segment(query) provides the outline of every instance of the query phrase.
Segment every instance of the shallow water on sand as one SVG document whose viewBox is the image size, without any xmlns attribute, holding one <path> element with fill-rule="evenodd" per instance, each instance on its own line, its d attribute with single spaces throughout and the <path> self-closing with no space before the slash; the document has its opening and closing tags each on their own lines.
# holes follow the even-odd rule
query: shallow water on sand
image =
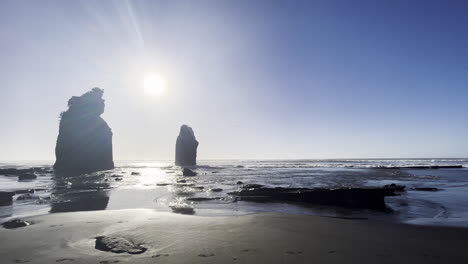
<svg viewBox="0 0 468 264">
<path fill-rule="evenodd" d="M 193 168 L 199 175 L 192 177 L 181 176 L 181 169 L 170 162 L 162 161 L 147 162 L 129 161 L 116 162 L 116 169 L 109 171 L 71 177 L 56 177 L 51 173 L 42 173 L 36 180 L 19 182 L 17 177 L 0 175 L 0 191 L 12 191 L 34 189 L 34 193 L 29 195 L 19 194 L 15 195 L 13 204 L 9 206 L 0 206 L 0 221 L 22 216 L 61 212 L 122 209 L 131 208 L 150 208 L 160 211 L 202 215 L 237 215 L 255 212 L 268 211 L 318 215 L 336 217 L 361 218 L 417 224 L 468 226 L 468 159 L 422 159 L 420 160 L 305 160 L 269 161 L 253 160 L 199 161 L 199 166 Z M 380 186 L 391 183 L 407 185 L 407 191 L 398 196 L 386 198 L 387 205 L 393 209 L 393 213 L 385 213 L 366 210 L 355 210 L 322 206 L 307 206 L 279 203 L 257 203 L 238 201 L 227 193 L 240 189 L 239 180 L 244 184 L 260 184 L 273 187 L 345 187 Z M 461 165 L 466 168 L 448 169 L 383 169 L 382 167 L 403 167 L 419 165 Z M 15 167 L 21 168 L 34 167 L 50 167 L 52 163 L 11 162 L 0 164 L 0 168 Z M 414 187 L 435 187 L 443 190 L 434 192 L 410 190 Z"/>
</svg>

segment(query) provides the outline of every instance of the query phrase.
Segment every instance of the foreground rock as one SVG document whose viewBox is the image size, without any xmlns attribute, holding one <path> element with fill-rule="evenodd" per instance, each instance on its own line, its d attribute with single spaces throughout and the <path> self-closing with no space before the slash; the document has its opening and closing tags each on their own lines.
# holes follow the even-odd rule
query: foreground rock
<svg viewBox="0 0 468 264">
<path fill-rule="evenodd" d="M 184 205 L 174 205 L 168 206 L 171 208 L 172 212 L 179 214 L 191 215 L 195 214 L 195 212 L 194 208 L 188 205 L 182 204 Z"/>
<path fill-rule="evenodd" d="M 104 120 L 100 116 L 104 111 L 103 89 L 93 88 L 92 90 L 78 97 L 74 96 L 68 101 L 68 110 L 61 114 L 60 126 L 55 150 L 56 156 L 56 161 L 54 167 L 55 171 L 59 173 L 70 174 L 78 174 L 113 169 L 114 167 L 112 149 L 112 133 L 110 128 Z"/>
<path fill-rule="evenodd" d="M 183 176 L 196 176 L 197 174 L 197 173 L 187 168 L 184 168 L 183 171 Z"/>
<path fill-rule="evenodd" d="M 2 226 L 7 229 L 11 229 L 23 227 L 30 225 L 32 223 L 27 222 L 23 220 L 18 219 L 14 219 L 16 220 L 13 220 L 3 223 Z"/>
<path fill-rule="evenodd" d="M 262 187 L 254 188 L 244 188 L 240 191 L 228 193 L 233 195 L 237 195 L 241 200 L 259 202 L 290 202 L 322 205 L 339 206 L 349 208 L 363 208 L 382 211 L 386 211 L 387 209 L 384 198 L 387 196 L 396 196 L 401 189 L 398 185 L 393 187 L 345 188 L 330 189 L 320 188 L 311 189 L 305 188 L 285 188 L 281 187 L 273 188 Z"/>
<path fill-rule="evenodd" d="M 186 125 L 181 125 L 180 132 L 177 138 L 176 147 L 175 164 L 179 166 L 196 166 L 197 148 L 199 143 L 196 139 L 193 132 L 192 128 Z"/>
<path fill-rule="evenodd" d="M 101 236 L 94 238 L 96 239 L 95 244 L 95 248 L 102 251 L 106 251 L 116 253 L 120 253 L 139 254 L 143 253 L 148 249 L 140 245 L 134 243 L 126 239 L 121 237 L 116 237 Z"/>
<path fill-rule="evenodd" d="M 0 206 L 12 205 L 12 198 L 15 194 L 15 192 L 1 191 L 0 192 Z"/>
</svg>

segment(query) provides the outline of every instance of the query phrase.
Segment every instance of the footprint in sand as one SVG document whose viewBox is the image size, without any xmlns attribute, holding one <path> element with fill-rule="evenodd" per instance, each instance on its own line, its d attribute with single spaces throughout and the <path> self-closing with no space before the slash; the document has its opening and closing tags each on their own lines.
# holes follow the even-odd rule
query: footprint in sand
<svg viewBox="0 0 468 264">
<path fill-rule="evenodd" d="M 211 257 L 216 255 L 214 254 L 200 254 L 197 256 L 202 257 Z"/>
<path fill-rule="evenodd" d="M 328 251 L 329 254 L 335 253 L 337 251 L 333 250 Z"/>
<path fill-rule="evenodd" d="M 153 255 L 152 258 L 156 258 L 162 256 L 167 257 L 170 255 L 168 254 L 155 254 L 157 255 Z"/>
<path fill-rule="evenodd" d="M 98 263 L 103 264 L 116 263 L 121 262 L 119 260 L 115 260 L 113 261 L 101 261 Z"/>
<path fill-rule="evenodd" d="M 257 250 L 255 249 L 243 249 L 242 252 L 254 252 Z"/>
<path fill-rule="evenodd" d="M 284 253 L 292 255 L 298 254 L 302 254 L 302 251 L 287 251 Z"/>
<path fill-rule="evenodd" d="M 61 259 L 57 259 L 56 262 L 73 261 L 75 260 L 72 258 L 63 258 Z"/>
<path fill-rule="evenodd" d="M 31 261 L 27 260 L 14 259 L 13 262 L 16 263 L 27 263 Z"/>
</svg>

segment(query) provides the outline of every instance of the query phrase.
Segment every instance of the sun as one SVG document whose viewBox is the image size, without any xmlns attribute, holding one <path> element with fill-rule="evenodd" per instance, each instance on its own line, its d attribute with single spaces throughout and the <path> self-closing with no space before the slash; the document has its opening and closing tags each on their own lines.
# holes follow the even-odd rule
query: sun
<svg viewBox="0 0 468 264">
<path fill-rule="evenodd" d="M 157 74 L 149 74 L 144 77 L 143 83 L 144 93 L 149 96 L 162 96 L 166 88 L 166 83 L 164 79 L 161 75 Z"/>
</svg>

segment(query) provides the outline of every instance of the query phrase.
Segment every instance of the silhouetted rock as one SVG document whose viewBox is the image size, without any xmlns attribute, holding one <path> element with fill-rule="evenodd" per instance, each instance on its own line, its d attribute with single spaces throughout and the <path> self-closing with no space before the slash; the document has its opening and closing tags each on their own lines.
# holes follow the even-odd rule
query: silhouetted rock
<svg viewBox="0 0 468 264">
<path fill-rule="evenodd" d="M 186 199 L 188 200 L 186 201 L 200 202 L 204 201 L 217 200 L 221 200 L 224 198 L 220 197 L 190 197 Z"/>
<path fill-rule="evenodd" d="M 196 176 L 197 174 L 197 173 L 187 168 L 184 168 L 183 171 L 183 176 Z"/>
<path fill-rule="evenodd" d="M 103 89 L 93 88 L 92 90 L 78 97 L 74 95 L 68 102 L 68 110 L 62 113 L 60 122 L 59 133 L 55 150 L 56 154 L 56 162 L 54 166 L 55 171 L 59 173 L 70 174 L 78 174 L 113 169 L 114 167 L 112 149 L 112 133 L 110 128 L 104 120 L 100 116 L 104 111 Z"/>
<path fill-rule="evenodd" d="M 23 227 L 30 225 L 30 223 L 23 220 L 17 219 L 13 220 L 11 220 L 2 224 L 3 227 L 7 229 L 12 229 L 16 228 Z"/>
<path fill-rule="evenodd" d="M 463 166 L 461 165 L 418 165 L 416 166 L 400 166 L 386 167 L 382 167 L 380 168 L 387 169 L 450 169 L 459 168 L 463 168 Z"/>
<path fill-rule="evenodd" d="M 411 188 L 411 190 L 420 191 L 440 191 L 441 189 L 433 187 L 414 187 L 416 188 Z"/>
<path fill-rule="evenodd" d="M 243 186 L 242 187 L 242 188 L 247 189 L 257 188 L 261 188 L 264 186 L 260 184 L 247 184 Z"/>
<path fill-rule="evenodd" d="M 12 205 L 12 198 L 15 194 L 15 192 L 1 191 L 0 192 L 0 206 Z"/>
<path fill-rule="evenodd" d="M 392 183 L 393 184 L 388 184 L 381 187 L 386 188 L 391 188 L 395 190 L 396 191 L 404 191 L 406 187 L 407 186 L 401 185 L 400 185 Z"/>
<path fill-rule="evenodd" d="M 30 194 L 34 193 L 35 190 L 33 189 L 24 189 L 20 190 L 17 190 L 16 189 L 15 194 Z M 42 189 L 37 189 L 38 191 Z"/>
<path fill-rule="evenodd" d="M 230 193 L 231 194 L 239 196 L 242 200 L 260 202 L 290 202 L 316 204 L 338 206 L 350 208 L 364 208 L 382 211 L 386 211 L 387 209 L 384 198 L 387 196 L 395 196 L 398 188 L 386 187 L 352 188 L 341 188 L 333 189 L 317 188 L 313 189 L 305 188 L 288 188 L 278 187 L 274 188 L 261 187 L 257 188 L 245 188 L 239 191 Z"/>
<path fill-rule="evenodd" d="M 26 174 L 22 174 L 18 176 L 18 180 L 21 181 L 28 181 L 36 179 L 38 177 L 34 174 L 30 173 L 24 173 Z"/>
<path fill-rule="evenodd" d="M 115 253 L 120 253 L 139 254 L 143 253 L 148 249 L 140 245 L 134 243 L 126 239 L 121 237 L 117 237 L 99 236 L 100 237 L 95 237 L 96 241 L 95 242 L 95 248 L 102 251 L 109 251 Z"/>
<path fill-rule="evenodd" d="M 34 174 L 40 174 L 49 173 L 53 172 L 46 168 L 34 167 L 30 168 L 23 169 L 11 168 L 4 168 L 0 169 L 0 175 L 9 176 L 18 176 L 21 180 L 21 178 L 25 179 L 29 178 L 31 179 L 35 179 L 36 175 Z"/>
<path fill-rule="evenodd" d="M 175 164 L 181 166 L 192 166 L 196 165 L 197 149 L 199 143 L 196 139 L 192 128 L 186 125 L 181 125 L 180 132 L 177 138 L 176 145 L 176 149 Z"/>
</svg>

